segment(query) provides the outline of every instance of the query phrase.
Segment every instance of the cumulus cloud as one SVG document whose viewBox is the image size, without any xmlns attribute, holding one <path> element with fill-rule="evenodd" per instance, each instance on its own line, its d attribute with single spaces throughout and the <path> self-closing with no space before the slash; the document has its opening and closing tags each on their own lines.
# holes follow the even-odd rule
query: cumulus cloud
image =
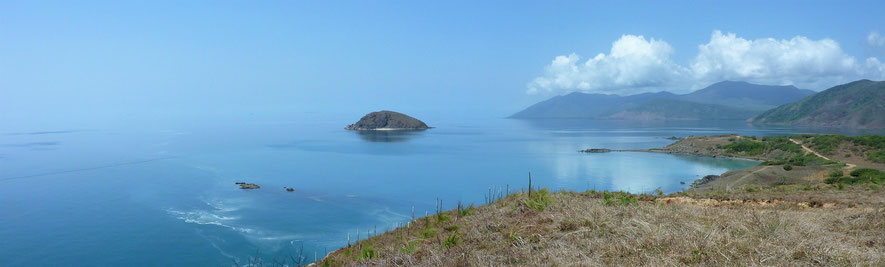
<svg viewBox="0 0 885 267">
<path fill-rule="evenodd" d="M 684 68 L 674 63 L 670 57 L 674 50 L 669 44 L 663 41 L 636 35 L 624 35 L 614 42 L 608 55 L 601 53 L 587 60 L 582 63 L 580 55 L 574 54 L 556 57 L 545 69 L 545 75 L 537 78 L 530 82 L 528 93 L 548 92 L 566 89 L 597 92 L 618 93 L 623 93 L 645 88 L 655 88 L 669 85 L 679 80 L 685 71 Z"/>
<path fill-rule="evenodd" d="M 830 83 L 834 80 L 843 80 L 847 77 L 855 77 L 861 75 L 862 71 L 856 59 L 844 53 L 837 42 L 831 39 L 813 40 L 800 36 L 787 40 L 778 40 L 771 38 L 749 40 L 738 37 L 734 33 L 723 34 L 719 31 L 714 31 L 709 42 L 698 47 L 698 54 L 690 65 L 695 79 L 699 82 L 712 82 L 724 80 L 742 80 L 770 84 L 793 84 L 817 87 L 817 83 Z"/>
<path fill-rule="evenodd" d="M 528 84 L 528 93 L 570 91 L 580 91 L 600 93 L 630 94 L 658 90 L 683 91 L 695 89 L 723 80 L 737 80 L 765 84 L 795 85 L 804 88 L 821 89 L 840 83 L 862 78 L 882 79 L 885 75 L 885 65 L 876 58 L 860 60 L 844 53 L 838 43 L 831 39 L 812 40 L 800 35 L 787 40 L 768 38 L 752 40 L 741 38 L 732 33 L 725 34 L 714 30 L 708 43 L 699 45 L 697 54 L 685 68 L 669 59 L 674 50 L 670 45 L 663 41 L 652 39 L 646 40 L 643 36 L 625 35 L 613 43 L 609 55 L 601 54 L 582 63 L 579 55 L 558 56 L 545 69 L 545 73 Z M 885 38 L 872 35 L 868 37 L 870 43 L 885 42 Z"/>
</svg>

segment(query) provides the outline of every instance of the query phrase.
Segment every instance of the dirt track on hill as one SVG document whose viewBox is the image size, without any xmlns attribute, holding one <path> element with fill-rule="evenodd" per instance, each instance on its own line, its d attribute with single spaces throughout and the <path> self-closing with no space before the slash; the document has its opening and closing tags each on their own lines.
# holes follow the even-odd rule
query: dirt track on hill
<svg viewBox="0 0 885 267">
<path fill-rule="evenodd" d="M 794 143 L 799 145 L 806 151 L 814 154 L 817 156 L 826 160 L 831 160 L 831 159 L 811 149 L 803 144 L 799 142 L 794 139 L 790 138 L 789 140 Z M 848 163 L 844 163 L 847 165 L 843 169 L 849 170 L 853 169 L 857 166 L 856 165 Z"/>
</svg>

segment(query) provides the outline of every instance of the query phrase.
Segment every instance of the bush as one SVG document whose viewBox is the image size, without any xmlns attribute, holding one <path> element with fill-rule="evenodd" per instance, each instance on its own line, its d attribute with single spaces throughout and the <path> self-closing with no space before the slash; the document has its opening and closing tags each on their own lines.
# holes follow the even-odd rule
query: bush
<svg viewBox="0 0 885 267">
<path fill-rule="evenodd" d="M 885 151 L 880 151 L 876 152 L 873 152 L 869 154 L 868 159 L 873 162 L 880 163 L 885 163 Z"/>
<path fill-rule="evenodd" d="M 365 245 L 364 245 L 360 253 L 359 259 L 361 260 L 372 259 L 376 258 L 377 255 L 375 250 L 371 245 L 367 244 Z"/>
<path fill-rule="evenodd" d="M 620 192 L 608 193 L 610 192 L 603 192 L 604 204 L 609 206 L 618 205 L 623 205 L 638 204 L 638 198 L 634 195 L 628 193 Z"/>
<path fill-rule="evenodd" d="M 854 170 L 850 172 L 850 175 L 856 177 L 867 175 L 875 175 L 880 173 L 878 170 L 870 168 L 860 168 Z"/>
<path fill-rule="evenodd" d="M 421 234 L 423 238 L 428 238 L 432 237 L 436 235 L 437 229 L 433 227 L 427 227 Z"/>
<path fill-rule="evenodd" d="M 756 155 L 764 153 L 765 145 L 761 142 L 753 141 L 742 139 L 724 146 L 722 147 L 729 152 L 736 153 L 741 153 L 749 155 Z"/>
<path fill-rule="evenodd" d="M 450 235 L 444 241 L 443 246 L 448 249 L 457 245 L 460 241 L 460 235 L 456 234 L 458 233 L 453 233 Z"/>
<path fill-rule="evenodd" d="M 811 139 L 811 146 L 816 149 L 821 153 L 827 154 L 831 154 L 838 146 L 841 143 L 845 136 L 837 135 L 818 135 Z"/>
<path fill-rule="evenodd" d="M 458 211 L 459 217 L 464 217 L 469 215 L 474 211 L 474 207 L 473 204 L 472 204 L 467 207 L 462 209 L 461 209 Z"/>
<path fill-rule="evenodd" d="M 403 246 L 400 250 L 401 253 L 409 255 L 413 254 L 417 249 L 416 242 L 418 241 L 410 241 L 412 242 L 407 242 L 403 244 Z"/>
<path fill-rule="evenodd" d="M 526 198 L 525 202 L 526 206 L 538 211 L 544 211 L 551 203 L 549 196 L 549 191 L 545 188 L 533 192 L 531 196 Z"/>
<path fill-rule="evenodd" d="M 844 175 L 843 171 L 841 169 L 839 170 L 834 170 L 830 172 L 829 177 L 836 178 L 840 177 Z"/>
<path fill-rule="evenodd" d="M 840 179 L 840 177 L 829 177 L 824 180 L 824 183 L 829 184 L 833 184 L 839 181 Z"/>
<path fill-rule="evenodd" d="M 793 167 L 791 165 L 787 164 L 788 165 L 784 165 L 783 168 L 784 170 L 789 171 L 793 169 Z"/>
<path fill-rule="evenodd" d="M 436 219 L 438 223 L 441 223 L 449 221 L 450 219 L 446 214 L 445 212 L 441 212 L 436 215 Z"/>
<path fill-rule="evenodd" d="M 881 184 L 885 181 L 885 173 L 879 171 L 875 169 L 862 168 L 854 170 L 850 173 L 850 177 L 830 177 L 825 179 L 824 182 L 828 184 L 832 184 L 836 183 L 843 184 L 862 184 L 864 183 Z M 835 173 L 831 173 L 832 176 Z"/>
</svg>

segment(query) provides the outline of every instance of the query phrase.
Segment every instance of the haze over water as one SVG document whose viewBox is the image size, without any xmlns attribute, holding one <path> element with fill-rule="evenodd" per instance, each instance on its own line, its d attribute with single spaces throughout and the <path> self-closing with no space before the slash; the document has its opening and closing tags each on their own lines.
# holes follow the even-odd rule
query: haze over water
<svg viewBox="0 0 885 267">
<path fill-rule="evenodd" d="M 753 128 L 741 122 L 634 122 L 579 120 L 530 121 L 498 119 L 452 120 L 427 120 L 434 129 L 420 132 L 390 132 L 372 133 L 342 130 L 344 126 L 357 118 L 311 114 L 288 121 L 247 121 L 232 123 L 196 123 L 191 125 L 124 127 L 83 129 L 7 130 L 0 144 L 0 229 L 0 266 L 50 265 L 216 265 L 243 262 L 256 253 L 267 260 L 304 256 L 310 261 L 346 244 L 348 232 L 355 240 L 358 228 L 363 239 L 368 231 L 383 231 L 412 217 L 432 212 L 437 197 L 448 210 L 459 202 L 481 204 L 490 187 L 526 188 L 528 171 L 532 173 L 533 184 L 555 190 L 620 190 L 632 192 L 671 191 L 683 190 L 696 178 L 758 164 L 750 161 L 648 153 L 620 153 L 588 154 L 576 152 L 585 148 L 637 149 L 664 146 L 672 142 L 665 137 L 735 133 L 757 136 L 822 131 L 809 129 Z M 234 182 L 259 183 L 261 190 L 240 190 Z M 295 192 L 286 192 L 283 187 L 293 187 Z"/>
</svg>

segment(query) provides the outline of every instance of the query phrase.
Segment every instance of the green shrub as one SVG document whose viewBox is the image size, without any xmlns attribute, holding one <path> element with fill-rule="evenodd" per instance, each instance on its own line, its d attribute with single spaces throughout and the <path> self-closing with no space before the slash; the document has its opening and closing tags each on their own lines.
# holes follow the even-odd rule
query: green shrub
<svg viewBox="0 0 885 267">
<path fill-rule="evenodd" d="M 873 162 L 880 163 L 885 163 L 885 151 L 876 151 L 878 152 L 873 152 L 869 154 L 868 159 Z"/>
<path fill-rule="evenodd" d="M 831 154 L 841 143 L 843 141 L 847 139 L 846 136 L 840 135 L 815 135 L 810 142 L 810 146 L 819 152 L 823 154 Z"/>
<path fill-rule="evenodd" d="M 535 191 L 531 196 L 526 198 L 525 202 L 526 206 L 538 211 L 543 211 L 552 203 L 549 196 L 549 192 L 546 188 L 542 188 L 542 189 Z"/>
<path fill-rule="evenodd" d="M 445 212 L 441 212 L 436 214 L 436 220 L 438 223 L 447 222 L 451 219 L 446 215 L 446 213 Z"/>
<path fill-rule="evenodd" d="M 609 206 L 618 205 L 623 205 L 638 204 L 638 199 L 635 195 L 627 193 L 621 192 L 616 192 L 612 193 L 608 192 L 603 192 L 603 196 L 604 204 Z"/>
<path fill-rule="evenodd" d="M 416 242 L 418 241 L 410 241 L 412 242 L 407 242 L 403 244 L 403 246 L 400 250 L 401 253 L 409 255 L 413 254 L 417 249 Z"/>
<path fill-rule="evenodd" d="M 618 199 L 619 203 L 622 205 L 638 204 L 638 200 L 637 199 L 634 195 L 622 195 L 624 196 L 619 196 Z"/>
<path fill-rule="evenodd" d="M 751 193 L 756 192 L 757 192 L 757 189 L 753 187 L 748 187 L 746 190 L 746 191 Z"/>
<path fill-rule="evenodd" d="M 377 255 L 375 250 L 371 245 L 368 244 L 364 245 L 360 253 L 359 260 L 362 260 L 373 259 L 377 257 Z"/>
<path fill-rule="evenodd" d="M 467 207 L 459 210 L 459 217 L 464 217 L 469 215 L 473 213 L 474 209 L 473 203 Z"/>
<path fill-rule="evenodd" d="M 421 231 L 421 236 L 424 238 L 428 238 L 432 237 L 436 235 L 437 229 L 433 227 L 426 227 L 422 233 Z"/>
<path fill-rule="evenodd" d="M 729 152 L 736 153 L 741 153 L 749 155 L 757 155 L 763 153 L 766 145 L 761 142 L 747 140 L 742 139 L 724 146 L 722 147 Z"/>
<path fill-rule="evenodd" d="M 447 237 L 444 241 L 443 246 L 448 249 L 457 245 L 460 241 L 460 235 L 456 233 L 453 233 Z"/>
<path fill-rule="evenodd" d="M 830 172 L 829 177 L 834 177 L 836 178 L 841 177 L 845 174 L 844 173 L 841 169 L 837 170 L 834 170 Z"/>
<path fill-rule="evenodd" d="M 879 171 L 875 169 L 862 168 L 854 170 L 850 173 L 850 177 L 830 177 L 825 179 L 824 182 L 828 184 L 832 184 L 836 183 L 843 184 L 862 184 L 864 183 L 881 184 L 885 181 L 885 173 Z M 835 173 L 831 173 L 832 176 Z"/>
<path fill-rule="evenodd" d="M 789 171 L 793 169 L 793 167 L 791 165 L 787 164 L 788 165 L 784 165 L 783 168 L 784 170 Z"/>
</svg>

